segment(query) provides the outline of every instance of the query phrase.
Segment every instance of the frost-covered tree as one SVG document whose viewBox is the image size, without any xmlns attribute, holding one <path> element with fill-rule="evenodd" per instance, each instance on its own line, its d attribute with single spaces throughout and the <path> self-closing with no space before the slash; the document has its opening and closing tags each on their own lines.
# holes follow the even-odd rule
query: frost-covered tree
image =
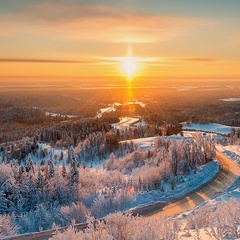
<svg viewBox="0 0 240 240">
<path fill-rule="evenodd" d="M 15 196 L 16 190 L 16 186 L 11 184 L 7 179 L 0 187 L 0 198 L 1 200 L 0 205 L 1 205 L 0 209 L 0 213 L 11 213 L 16 211 Z"/>
<path fill-rule="evenodd" d="M 179 161 L 178 161 L 179 159 L 177 149 L 177 144 L 175 140 L 173 141 L 172 141 L 169 147 L 170 157 L 171 158 L 169 158 L 172 169 L 173 174 L 176 176 L 178 171 L 178 165 Z"/>
<path fill-rule="evenodd" d="M 8 212 L 8 200 L 7 200 L 5 195 L 1 190 L 0 195 L 0 214 L 4 214 L 4 213 Z"/>
<path fill-rule="evenodd" d="M 60 214 L 61 221 L 64 226 L 69 226 L 73 220 L 77 223 L 85 222 L 86 220 L 86 216 L 90 214 L 90 212 L 87 208 L 83 203 L 74 203 L 70 206 L 65 206 L 61 207 L 60 212 L 61 216 Z"/>
<path fill-rule="evenodd" d="M 11 235 L 15 234 L 17 232 L 17 228 L 18 227 L 14 226 L 11 216 L 7 215 L 0 215 L 0 236 L 4 236 Z"/>
<path fill-rule="evenodd" d="M 41 173 L 40 165 L 38 165 L 38 169 L 37 184 L 37 188 L 41 189 L 42 191 L 43 187 L 43 177 Z"/>
<path fill-rule="evenodd" d="M 70 181 L 71 185 L 74 185 L 79 183 L 79 172 L 77 166 L 77 162 L 75 158 L 74 157 L 71 161 L 70 166 Z"/>
<path fill-rule="evenodd" d="M 52 159 L 50 159 L 48 163 L 49 165 L 49 176 L 50 178 L 54 177 L 54 171 L 55 173 L 54 166 Z"/>
<path fill-rule="evenodd" d="M 62 170 L 62 176 L 65 180 L 66 176 L 66 169 L 65 162 L 63 159 Z"/>
<path fill-rule="evenodd" d="M 31 177 L 32 172 L 34 175 L 34 165 L 30 152 L 26 161 L 25 166 L 26 172 L 28 172 Z"/>
</svg>

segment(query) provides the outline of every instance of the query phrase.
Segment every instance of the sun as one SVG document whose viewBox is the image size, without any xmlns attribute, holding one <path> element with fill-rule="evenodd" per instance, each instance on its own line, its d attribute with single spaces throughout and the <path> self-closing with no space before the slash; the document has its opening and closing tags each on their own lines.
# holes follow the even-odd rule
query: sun
<svg viewBox="0 0 240 240">
<path fill-rule="evenodd" d="M 123 71 L 126 75 L 128 78 L 132 78 L 135 74 L 138 68 L 138 64 L 135 58 L 131 56 L 128 56 L 123 59 L 122 64 L 121 66 Z"/>
</svg>

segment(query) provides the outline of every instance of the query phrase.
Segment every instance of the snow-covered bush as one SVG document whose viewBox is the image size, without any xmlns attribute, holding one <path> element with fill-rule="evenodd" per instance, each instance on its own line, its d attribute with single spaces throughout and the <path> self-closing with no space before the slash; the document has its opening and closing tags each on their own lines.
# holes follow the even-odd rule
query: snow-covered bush
<svg viewBox="0 0 240 240">
<path fill-rule="evenodd" d="M 86 207 L 86 206 L 81 203 L 75 203 L 70 206 L 65 206 L 61 207 L 60 212 L 61 215 L 60 216 L 62 224 L 60 225 L 65 226 L 69 226 L 73 219 L 76 223 L 80 223 L 86 221 L 86 217 L 89 213 L 89 211 Z"/>
</svg>

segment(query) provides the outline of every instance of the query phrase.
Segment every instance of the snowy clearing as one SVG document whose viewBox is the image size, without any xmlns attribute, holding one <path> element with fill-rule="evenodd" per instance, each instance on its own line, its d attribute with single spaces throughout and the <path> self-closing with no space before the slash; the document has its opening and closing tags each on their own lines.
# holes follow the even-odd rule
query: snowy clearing
<svg viewBox="0 0 240 240">
<path fill-rule="evenodd" d="M 150 137 L 146 138 L 135 139 L 123 141 L 119 142 L 121 143 L 128 142 L 132 142 L 136 145 L 142 150 L 151 150 L 153 148 L 156 137 Z"/>
<path fill-rule="evenodd" d="M 73 118 L 77 117 L 77 115 L 64 115 L 56 113 L 49 112 L 45 112 L 46 116 L 58 117 L 62 117 Z"/>
<path fill-rule="evenodd" d="M 140 150 L 144 151 L 145 150 L 151 150 L 154 146 L 156 137 L 148 137 L 146 138 L 133 139 L 129 140 L 121 141 L 120 143 L 128 142 L 128 143 L 132 142 L 140 148 Z M 194 137 L 190 134 L 184 134 L 184 137 L 176 135 L 169 136 L 165 136 L 164 139 L 174 140 L 179 141 L 187 138 L 191 139 Z"/>
<path fill-rule="evenodd" d="M 226 134 L 230 133 L 230 132 L 232 128 L 239 129 L 240 129 L 240 127 L 227 126 L 225 125 L 215 123 L 201 124 L 196 124 L 194 123 L 189 125 L 189 126 L 184 123 L 183 124 L 183 129 L 186 130 L 204 131 L 208 132 L 212 132 L 222 134 Z"/>
<path fill-rule="evenodd" d="M 240 98 L 226 98 L 224 99 L 219 99 L 226 102 L 231 102 L 240 101 Z"/>
</svg>

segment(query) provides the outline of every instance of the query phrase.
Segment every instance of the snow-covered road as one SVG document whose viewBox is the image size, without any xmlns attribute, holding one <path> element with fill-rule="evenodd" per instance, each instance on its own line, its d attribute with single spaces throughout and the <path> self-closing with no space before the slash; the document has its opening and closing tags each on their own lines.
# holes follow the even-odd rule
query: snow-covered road
<svg viewBox="0 0 240 240">
<path fill-rule="evenodd" d="M 156 208 L 150 211 L 146 211 L 145 216 L 158 219 L 162 216 L 167 216 L 179 214 L 190 210 L 194 208 L 198 205 L 205 201 L 212 199 L 216 197 L 233 185 L 236 180 L 240 174 L 240 169 L 237 163 L 236 163 L 220 152 L 218 150 L 216 153 L 216 157 L 221 164 L 222 167 L 220 172 L 216 178 L 212 181 L 199 188 L 198 190 L 186 196 L 181 199 L 169 204 L 165 206 L 156 207 Z"/>
</svg>

